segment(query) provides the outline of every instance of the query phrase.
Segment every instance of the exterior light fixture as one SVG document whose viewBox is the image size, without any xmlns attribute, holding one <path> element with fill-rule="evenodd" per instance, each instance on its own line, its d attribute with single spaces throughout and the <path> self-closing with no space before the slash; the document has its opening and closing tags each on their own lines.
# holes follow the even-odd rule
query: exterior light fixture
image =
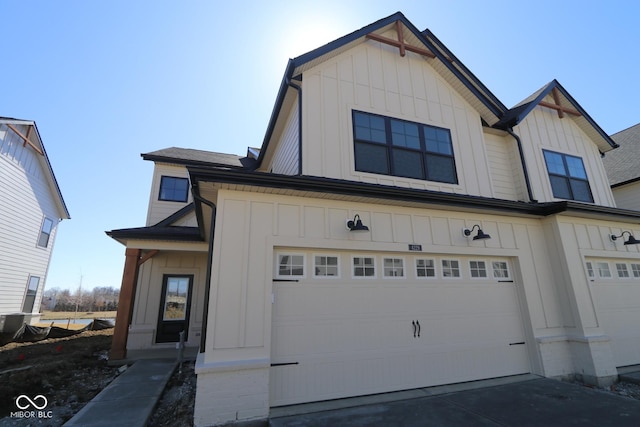
<svg viewBox="0 0 640 427">
<path fill-rule="evenodd" d="M 356 214 L 353 219 L 354 220 L 347 220 L 346 222 L 346 226 L 349 231 L 369 231 L 369 228 L 363 224 L 358 214 Z"/>
<path fill-rule="evenodd" d="M 613 243 L 614 242 L 619 238 L 623 237 L 625 233 L 629 235 L 628 239 L 624 243 L 624 245 L 627 245 L 640 244 L 640 240 L 638 240 L 628 231 L 624 231 L 618 236 L 612 234 L 610 235 L 610 239 Z"/>
<path fill-rule="evenodd" d="M 478 224 L 475 224 L 471 229 L 467 228 L 463 228 L 462 232 L 464 237 L 468 238 L 476 227 L 478 230 L 477 234 L 473 237 L 473 240 L 480 240 L 489 239 L 492 237 L 491 236 L 483 232 L 483 231 Z"/>
</svg>

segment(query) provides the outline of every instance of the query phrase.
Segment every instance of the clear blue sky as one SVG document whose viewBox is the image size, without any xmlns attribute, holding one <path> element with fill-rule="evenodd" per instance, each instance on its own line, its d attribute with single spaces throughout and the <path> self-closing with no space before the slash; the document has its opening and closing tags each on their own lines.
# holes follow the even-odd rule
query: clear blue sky
<svg viewBox="0 0 640 427">
<path fill-rule="evenodd" d="M 400 10 L 420 31 L 428 27 L 503 103 L 512 107 L 555 77 L 609 135 L 640 122 L 640 90 L 638 46 L 640 42 L 639 7 L 632 1 L 455 1 L 249 1 L 136 1 L 108 0 L 57 1 L 0 1 L 2 33 L 2 91 L 0 95 L 0 115 L 36 121 L 72 219 L 60 224 L 46 286 L 76 289 L 82 276 L 83 287 L 120 286 L 125 248 L 104 234 L 105 230 L 141 226 L 145 223 L 153 164 L 142 160 L 139 154 L 173 146 L 240 154 L 246 153 L 246 146 L 260 146 L 287 60 L 306 52 Z"/>
</svg>

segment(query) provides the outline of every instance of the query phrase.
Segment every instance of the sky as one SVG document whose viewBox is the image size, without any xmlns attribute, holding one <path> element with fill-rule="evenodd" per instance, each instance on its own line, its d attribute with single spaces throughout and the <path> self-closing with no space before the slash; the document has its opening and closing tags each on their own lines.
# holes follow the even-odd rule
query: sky
<svg viewBox="0 0 640 427">
<path fill-rule="evenodd" d="M 606 133 L 613 134 L 640 122 L 640 82 L 638 78 L 640 27 L 637 23 L 640 6 L 631 1 L 553 0 L 509 1 L 477 0 L 420 1 L 278 1 L 130 0 L 22 1 L 0 0 L 3 46 L 2 50 L 0 116 L 35 120 L 71 217 L 59 226 L 45 288 L 90 289 L 97 286 L 121 286 L 125 247 L 108 237 L 104 231 L 145 225 L 153 167 L 152 162 L 143 161 L 139 154 L 173 146 L 244 155 L 248 146 L 261 146 L 287 61 L 400 10 L 420 30 L 429 29 L 508 107 L 513 106 L 556 78 Z"/>
</svg>

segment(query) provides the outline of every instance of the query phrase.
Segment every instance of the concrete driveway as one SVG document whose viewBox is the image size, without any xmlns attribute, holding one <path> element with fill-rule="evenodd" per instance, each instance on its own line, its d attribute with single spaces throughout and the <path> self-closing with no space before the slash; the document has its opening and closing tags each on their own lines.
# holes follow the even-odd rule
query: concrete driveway
<svg viewBox="0 0 640 427">
<path fill-rule="evenodd" d="M 363 401 L 362 405 L 338 409 L 316 406 L 319 411 L 287 416 L 285 410 L 274 409 L 270 423 L 274 427 L 399 426 L 409 427 L 414 426 L 576 426 L 640 426 L 640 401 L 606 393 L 606 392 L 556 380 L 536 377 L 531 377 L 517 382 L 491 385 L 471 390 L 452 392 L 429 396 L 417 397 L 418 390 L 405 393 L 414 393 L 412 397 L 401 400 L 374 403 Z M 306 411 L 313 411 L 313 405 L 309 405 Z M 429 393 L 426 388 L 422 392 Z"/>
</svg>

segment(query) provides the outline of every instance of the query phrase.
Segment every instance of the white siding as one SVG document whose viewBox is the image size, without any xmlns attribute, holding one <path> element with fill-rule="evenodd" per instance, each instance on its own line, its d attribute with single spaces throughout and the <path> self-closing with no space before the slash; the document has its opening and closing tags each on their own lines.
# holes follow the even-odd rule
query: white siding
<svg viewBox="0 0 640 427">
<path fill-rule="evenodd" d="M 312 175 L 390 185 L 494 197 L 490 179 L 480 116 L 453 88 L 438 75 L 423 57 L 408 52 L 404 58 L 399 55 L 398 50 L 376 42 L 368 41 L 306 72 L 303 77 L 303 167 L 305 175 Z M 449 129 L 451 132 L 459 185 L 365 173 L 355 171 L 351 112 L 353 109 Z"/>
<path fill-rule="evenodd" d="M 165 201 L 159 200 L 160 185 L 162 176 L 166 176 L 182 178 L 189 178 L 187 169 L 183 166 L 171 165 L 160 163 L 156 163 L 154 169 L 152 181 L 150 198 L 146 226 L 154 225 L 168 217 L 193 201 L 191 191 L 188 191 L 188 199 L 185 203 L 170 201 Z"/>
<path fill-rule="evenodd" d="M 290 113 L 285 126 L 285 129 L 280 140 L 278 141 L 276 150 L 272 160 L 271 165 L 265 169 L 277 174 L 294 175 L 298 174 L 299 156 L 298 135 L 299 131 L 298 108 L 296 107 L 291 109 Z"/>
<path fill-rule="evenodd" d="M 0 295 L 0 314 L 15 313 L 21 312 L 28 282 L 29 275 L 40 277 L 40 282 L 33 309 L 35 313 L 39 312 L 41 298 L 45 283 L 51 252 L 53 248 L 59 220 L 55 203 L 47 179 L 38 159 L 39 154 L 28 145 L 23 147 L 22 141 L 4 125 L 0 125 Z M 47 248 L 37 247 L 42 222 L 45 216 L 53 222 L 53 227 Z M 25 133 L 27 129 L 18 129 Z"/>
<path fill-rule="evenodd" d="M 511 136 L 505 137 L 485 133 L 486 150 L 488 155 L 491 179 L 494 191 L 494 195 L 496 198 L 512 200 L 526 200 L 525 194 L 520 191 L 522 179 L 522 171 L 517 153 L 516 143 Z"/>
<path fill-rule="evenodd" d="M 615 206 L 614 200 L 597 146 L 593 144 L 571 118 L 567 117 L 560 119 L 556 111 L 542 107 L 536 107 L 513 131 L 521 137 L 534 198 L 541 202 L 546 202 L 556 200 L 553 195 L 542 150 L 545 149 L 575 156 L 581 157 L 586 170 L 595 205 Z"/>
<path fill-rule="evenodd" d="M 616 204 L 618 208 L 635 210 L 640 211 L 640 182 L 636 182 L 618 187 L 612 189 Z"/>
</svg>

